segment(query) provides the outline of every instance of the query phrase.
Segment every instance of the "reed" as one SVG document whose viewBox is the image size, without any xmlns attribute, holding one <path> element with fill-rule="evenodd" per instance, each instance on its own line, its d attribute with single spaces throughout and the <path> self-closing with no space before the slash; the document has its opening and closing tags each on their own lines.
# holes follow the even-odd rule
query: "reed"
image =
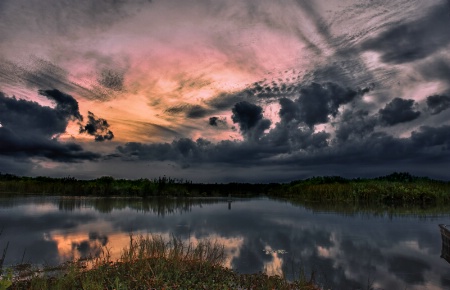
<svg viewBox="0 0 450 290">
<path fill-rule="evenodd" d="M 314 285 L 312 281 L 308 281 L 304 278 L 291 282 L 279 276 L 269 276 L 265 273 L 249 274 L 239 274 L 230 269 L 223 267 L 224 253 L 224 247 L 216 242 L 208 240 L 201 241 L 197 244 L 187 243 L 173 236 L 167 241 L 162 236 L 154 235 L 136 237 L 131 235 L 129 245 L 122 252 L 121 258 L 116 261 L 111 261 L 109 252 L 106 248 L 99 257 L 86 261 L 77 261 L 67 263 L 58 268 L 55 275 L 55 268 L 31 271 L 26 278 L 13 278 L 12 283 L 7 289 L 105 289 L 235 289 L 288 289 L 315 290 L 319 288 Z"/>
</svg>

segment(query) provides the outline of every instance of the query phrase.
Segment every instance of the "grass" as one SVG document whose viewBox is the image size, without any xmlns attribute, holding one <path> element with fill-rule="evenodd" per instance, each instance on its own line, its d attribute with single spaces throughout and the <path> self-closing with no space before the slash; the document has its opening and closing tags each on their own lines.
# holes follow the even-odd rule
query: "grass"
<svg viewBox="0 0 450 290">
<path fill-rule="evenodd" d="M 237 197 L 265 195 L 277 198 L 287 198 L 291 200 L 310 202 L 328 202 L 351 203 L 359 202 L 377 204 L 417 205 L 432 204 L 450 204 L 450 182 L 434 180 L 424 177 L 413 176 L 408 173 L 393 173 L 389 175 L 370 179 L 347 179 L 337 176 L 315 177 L 284 184 L 275 183 L 265 184 L 232 183 L 224 184 L 204 184 L 164 177 L 152 180 L 146 179 L 129 180 L 123 179 L 115 179 L 107 176 L 91 180 L 77 180 L 71 177 L 61 178 L 39 177 L 21 177 L 9 174 L 0 174 L 0 195 L 26 194 L 41 195 L 76 196 L 99 196 L 106 197 L 119 196 L 148 198 L 157 196 L 172 197 L 193 197 L 230 196 Z"/>
<path fill-rule="evenodd" d="M 450 183 L 423 178 L 416 178 L 404 173 L 404 179 L 396 179 L 395 177 L 401 174 L 394 174 L 382 178 L 370 179 L 361 179 L 347 180 L 339 177 L 313 178 L 284 185 L 284 186 L 271 194 L 273 196 L 287 198 L 292 201 L 311 202 L 319 202 L 323 203 L 334 202 L 345 204 L 364 203 L 391 205 L 419 205 L 450 204 Z"/>
<path fill-rule="evenodd" d="M 32 270 L 28 267 L 21 269 L 14 268 L 15 273 L 14 277 L 5 275 L 0 281 L 0 289 L 90 289 L 113 289 L 117 290 L 134 289 L 297 289 L 312 290 L 320 289 L 302 275 L 297 281 L 289 281 L 279 276 L 269 276 L 265 273 L 247 274 L 240 274 L 230 269 L 223 267 L 224 255 L 224 246 L 209 240 L 203 240 L 196 245 L 185 243 L 173 236 L 168 242 L 158 235 L 146 236 L 130 237 L 129 246 L 123 250 L 120 260 L 112 261 L 106 248 L 99 257 L 81 261 L 68 262 L 56 268 L 40 270 L 36 269 Z"/>
</svg>

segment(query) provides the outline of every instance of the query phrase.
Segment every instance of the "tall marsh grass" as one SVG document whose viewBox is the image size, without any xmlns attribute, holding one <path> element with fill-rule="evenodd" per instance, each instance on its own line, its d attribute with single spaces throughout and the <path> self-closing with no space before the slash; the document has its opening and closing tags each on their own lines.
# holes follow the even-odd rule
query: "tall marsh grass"
<svg viewBox="0 0 450 290">
<path fill-rule="evenodd" d="M 364 202 L 388 204 L 418 204 L 441 203 L 450 203 L 450 183 L 431 181 L 424 181 L 406 182 L 379 180 L 364 180 L 362 181 L 353 181 L 316 184 L 305 182 L 287 186 L 274 196 L 286 197 L 292 200 L 300 200 L 312 202 L 342 202 L 347 203 Z"/>
<path fill-rule="evenodd" d="M 269 276 L 263 273 L 251 274 L 240 274 L 222 266 L 225 256 L 224 246 L 210 240 L 203 240 L 196 244 L 184 242 L 173 236 L 167 241 L 160 235 L 136 236 L 131 235 L 129 245 L 123 250 L 120 258 L 115 261 L 111 261 L 108 249 L 104 249 L 101 255 L 88 261 L 76 261 L 67 263 L 57 268 L 40 270 L 29 271 L 25 278 L 16 271 L 15 276 L 12 280 L 12 285 L 4 289 L 91 289 L 95 290 L 112 289 L 209 289 L 292 289 L 314 290 L 319 288 L 313 285 L 313 281 L 308 281 L 303 277 L 297 281 L 289 282 L 279 276 Z"/>
</svg>

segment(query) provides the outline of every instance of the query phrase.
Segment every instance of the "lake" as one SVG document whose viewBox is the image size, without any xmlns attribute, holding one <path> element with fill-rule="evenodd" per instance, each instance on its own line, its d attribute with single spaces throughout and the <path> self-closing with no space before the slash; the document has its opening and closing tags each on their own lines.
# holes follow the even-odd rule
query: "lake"
<svg viewBox="0 0 450 290">
<path fill-rule="evenodd" d="M 148 200 L 113 198 L 23 197 L 1 197 L 0 203 L 0 256 L 9 241 L 4 265 L 11 265 L 23 262 L 41 265 L 54 265 L 70 259 L 99 254 L 102 248 L 108 248 L 113 256 L 117 258 L 121 250 L 128 245 L 130 234 L 158 234 L 168 238 L 172 235 L 193 243 L 204 238 L 215 240 L 225 245 L 227 256 L 225 264 L 242 273 L 265 271 L 271 274 L 284 274 L 290 279 L 303 271 L 308 277 L 314 272 L 317 283 L 327 289 L 440 289 L 450 289 L 450 264 L 440 257 L 442 244 L 438 224 L 450 224 L 450 214 L 407 214 L 392 212 L 388 213 L 379 209 L 352 209 L 339 210 L 317 206 L 307 207 L 267 198 L 235 199 L 229 202 L 226 198 L 170 199 L 152 199 Z"/>
</svg>

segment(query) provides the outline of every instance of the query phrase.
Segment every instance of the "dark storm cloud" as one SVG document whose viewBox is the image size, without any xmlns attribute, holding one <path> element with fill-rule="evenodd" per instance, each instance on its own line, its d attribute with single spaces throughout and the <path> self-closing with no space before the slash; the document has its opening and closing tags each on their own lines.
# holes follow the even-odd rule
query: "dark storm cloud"
<svg viewBox="0 0 450 290">
<path fill-rule="evenodd" d="M 49 91 L 49 94 L 42 92 L 44 96 L 47 96 L 56 103 L 56 108 L 42 106 L 35 102 L 8 97 L 0 92 L 0 98 L 1 104 L 0 108 L 1 112 L 0 116 L 2 127 L 11 130 L 17 134 L 28 133 L 34 133 L 48 137 L 65 131 L 69 120 L 77 119 L 79 120 L 81 116 L 78 110 L 78 104 L 71 96 L 63 94 L 58 91 Z"/>
<path fill-rule="evenodd" d="M 106 120 L 102 118 L 96 118 L 94 114 L 93 113 L 89 111 L 88 114 L 88 121 L 86 125 L 80 125 L 79 133 L 86 133 L 95 137 L 95 141 L 100 142 L 107 140 L 112 140 L 114 137 L 113 131 L 109 130 L 109 126 L 110 126 Z"/>
<path fill-rule="evenodd" d="M 263 118 L 262 107 L 253 104 L 246 101 L 241 101 L 243 102 L 236 103 L 232 110 L 233 114 L 231 118 L 234 123 L 238 123 L 240 130 L 244 136 L 246 136 L 250 139 L 257 139 L 271 126 L 271 121 Z"/>
<path fill-rule="evenodd" d="M 241 101 L 243 102 L 236 103 L 232 110 L 233 114 L 232 119 L 234 123 L 238 123 L 242 132 L 246 132 L 256 126 L 259 121 L 263 119 L 262 111 L 262 107 L 253 104 L 246 101 Z"/>
<path fill-rule="evenodd" d="M 279 99 L 280 109 L 280 122 L 270 129 L 270 121 L 264 119 L 262 107 L 247 101 L 240 101 L 231 108 L 233 122 L 238 124 L 241 132 L 244 137 L 244 141 L 224 141 L 212 143 L 204 139 L 193 140 L 184 138 L 170 143 L 157 143 L 153 144 L 131 143 L 118 147 L 118 151 L 125 159 L 156 160 L 160 161 L 169 160 L 185 164 L 215 163 L 257 165 L 291 165 L 314 166 L 329 164 L 390 164 L 393 160 L 409 162 L 413 160 L 424 162 L 440 156 L 445 160 L 450 157 L 449 143 L 447 135 L 448 126 L 436 127 L 423 126 L 413 132 L 409 138 L 398 138 L 383 132 L 374 132 L 378 125 L 389 126 L 419 118 L 420 112 L 413 110 L 414 101 L 397 98 L 388 103 L 378 114 L 372 114 L 367 110 L 360 109 L 357 102 L 362 95 L 370 91 L 370 88 L 355 90 L 332 83 L 312 83 L 309 85 L 297 86 L 298 99 L 293 100 L 284 96 Z M 326 131 L 315 132 L 314 125 L 329 122 L 330 117 L 336 118 L 332 126 L 336 128 L 334 137 Z M 219 117 L 211 117 L 208 122 L 212 126 L 217 126 Z M 340 106 L 349 103 L 353 104 L 338 116 Z M 243 95 L 249 96 L 248 92 Z"/>
<path fill-rule="evenodd" d="M 440 150 L 450 150 L 450 133 L 449 135 L 450 126 L 447 125 L 439 127 L 435 127 L 423 126 L 419 128 L 419 131 L 412 131 L 411 136 L 412 145 L 416 148 L 424 148 L 438 146 Z"/>
<path fill-rule="evenodd" d="M 333 116 L 334 117 L 337 115 L 339 106 L 350 102 L 360 94 L 356 91 L 348 88 L 344 88 L 334 83 L 326 83 L 321 85 L 313 82 L 311 85 L 301 88 L 300 92 L 300 96 L 296 103 L 300 103 L 299 110 L 299 114 L 300 120 L 304 122 L 310 127 L 314 125 L 328 122 L 328 116 Z"/>
<path fill-rule="evenodd" d="M 280 153 L 293 153 L 298 151 L 305 152 L 307 149 L 311 154 L 317 149 L 327 147 L 330 134 L 322 131 L 315 133 L 314 130 L 308 127 L 298 127 L 298 124 L 294 123 L 289 124 L 281 123 L 277 123 L 275 127 L 262 138 L 260 144 L 265 147 L 272 148 Z"/>
<path fill-rule="evenodd" d="M 266 143 L 267 146 L 270 146 L 291 152 L 298 150 L 313 150 L 320 148 L 327 147 L 330 136 L 330 134 L 325 132 L 315 132 L 314 129 L 307 125 L 305 125 L 300 114 L 301 110 L 299 100 L 293 101 L 287 98 L 279 99 L 280 108 L 279 112 L 280 122 L 262 138 L 262 143 Z"/>
<path fill-rule="evenodd" d="M 327 151 L 319 152 L 313 155 L 303 157 L 304 162 L 316 162 L 316 164 L 325 164 L 335 162 L 349 164 L 362 164 L 366 163 L 373 164 L 390 164 L 393 160 L 411 162 L 418 164 L 439 158 L 444 162 L 448 162 L 450 158 L 450 138 L 448 135 L 449 126 L 445 125 L 440 127 L 433 127 L 423 126 L 412 132 L 410 138 L 399 138 L 380 132 L 375 132 L 360 140 L 354 140 L 346 142 L 336 146 Z"/>
<path fill-rule="evenodd" d="M 31 157 L 44 157 L 56 161 L 94 160 L 100 157 L 98 154 L 86 151 L 79 145 L 74 143 L 61 143 L 54 137 L 59 134 L 64 133 L 68 124 L 69 120 L 77 119 L 81 119 L 76 101 L 69 95 L 63 93 L 56 90 L 41 92 L 56 103 L 55 108 L 46 107 L 42 106 L 35 102 L 8 97 L 0 92 L 0 155 L 26 158 Z"/>
<path fill-rule="evenodd" d="M 315 83 L 311 83 L 310 85 L 302 86 L 299 90 L 299 98 L 294 101 L 286 98 L 280 99 L 281 110 L 280 110 L 279 114 L 284 123 L 294 119 L 304 123 L 311 127 L 317 124 L 327 123 L 330 116 L 334 117 L 338 114 L 338 110 L 340 106 L 348 103 L 361 96 L 365 91 L 357 91 L 349 88 L 345 88 L 335 83 L 328 82 L 323 84 Z"/>
<path fill-rule="evenodd" d="M 183 155 L 180 149 L 182 149 L 185 155 L 188 155 L 190 149 L 194 148 L 195 152 L 196 151 L 193 144 L 195 142 L 190 139 L 181 139 L 170 143 L 161 143 L 145 144 L 137 142 L 131 142 L 127 143 L 123 146 L 118 146 L 117 149 L 120 153 L 130 157 L 139 159 L 148 160 L 156 160 L 160 161 L 167 160 L 182 160 Z M 177 145 L 180 141 L 183 145 L 181 146 Z"/>
<path fill-rule="evenodd" d="M 94 160 L 99 159 L 100 155 L 92 152 L 84 151 L 80 145 L 73 143 L 61 143 L 53 139 L 46 139 L 39 136 L 34 136 L 30 134 L 29 136 L 19 136 L 6 128 L 2 127 L 0 130 L 0 140 L 2 141 L 0 145 L 0 154 L 10 157 L 26 158 L 33 157 L 44 157 L 54 161 L 65 162 L 74 162 L 84 160 Z"/>
<path fill-rule="evenodd" d="M 341 142 L 345 142 L 349 139 L 354 139 L 352 138 L 361 139 L 370 135 L 373 131 L 378 122 L 377 118 L 373 116 L 369 116 L 369 112 L 364 110 L 357 110 L 353 111 L 351 110 L 347 110 L 342 113 L 341 119 L 336 130 L 336 139 Z"/>
<path fill-rule="evenodd" d="M 0 172 L 6 173 L 5 172 L 12 174 L 28 176 L 32 175 L 32 171 L 35 166 L 27 160 L 14 159 L 7 155 L 0 154 Z"/>
<path fill-rule="evenodd" d="M 119 152 L 126 155 L 126 156 L 140 158 L 138 159 L 157 160 L 174 160 L 169 156 L 171 149 L 170 144 L 166 143 L 145 144 L 137 142 L 130 142 L 122 146 L 118 146 L 117 148 Z"/>
<path fill-rule="evenodd" d="M 379 110 L 380 119 L 381 123 L 385 126 L 393 126 L 400 123 L 410 122 L 411 121 L 418 118 L 422 114 L 418 111 L 414 111 L 414 107 L 415 103 L 414 100 L 410 99 L 407 100 L 399 98 L 395 98 L 385 106 L 385 108 Z"/>
<path fill-rule="evenodd" d="M 279 148 L 274 148 L 254 142 L 242 142 L 225 140 L 215 143 L 200 138 L 195 141 L 188 138 L 182 138 L 169 143 L 151 143 L 147 144 L 135 142 L 126 143 L 125 145 L 116 147 L 118 151 L 125 160 L 135 160 L 174 161 L 183 164 L 218 163 L 231 164 L 239 165 L 244 163 L 249 164 L 255 164 L 267 158 L 273 157 L 273 155 L 281 152 Z"/>
<path fill-rule="evenodd" d="M 56 104 L 55 110 L 75 119 L 82 121 L 83 119 L 79 111 L 78 103 L 73 97 L 58 90 L 55 89 L 51 90 L 39 90 L 39 94 L 40 94 L 55 102 Z"/>
<path fill-rule="evenodd" d="M 139 160 L 174 161 L 180 164 L 198 165 L 203 164 L 222 164 L 226 166 L 278 166 L 289 168 L 309 168 L 333 164 L 333 170 L 341 170 L 343 166 L 377 166 L 378 170 L 392 170 L 392 161 L 396 164 L 431 164 L 435 159 L 442 163 L 450 159 L 449 141 L 446 133 L 449 129 L 447 125 L 441 127 L 423 126 L 413 131 L 410 137 L 397 137 L 382 131 L 384 126 L 391 126 L 416 119 L 422 114 L 415 107 L 416 103 L 412 100 L 397 98 L 389 102 L 376 112 L 375 108 L 367 106 L 361 97 L 374 89 L 373 85 L 360 89 L 347 88 L 335 83 L 313 83 L 305 85 L 297 83 L 289 95 L 272 92 L 265 99 L 257 98 L 252 90 L 247 89 L 235 94 L 224 94 L 207 104 L 212 111 L 231 108 L 233 122 L 237 124 L 244 138 L 243 142 L 226 140 L 215 143 L 202 139 L 178 139 L 171 143 L 156 143 L 152 144 L 128 143 L 117 148 L 120 156 L 126 160 Z M 277 99 L 280 106 L 279 115 L 280 121 L 270 128 L 270 121 L 264 118 L 261 102 L 272 102 Z M 334 128 L 335 134 L 314 129 L 316 124 L 325 124 Z M 216 115 L 208 119 L 209 126 L 217 126 L 220 120 Z M 185 106 L 171 108 L 185 114 Z M 240 100 L 231 106 L 231 100 Z M 347 104 L 346 108 L 340 113 L 342 106 Z M 252 86 L 263 84 L 259 81 Z M 334 123 L 327 124 L 332 118 Z"/>
<path fill-rule="evenodd" d="M 299 114 L 299 109 L 295 102 L 287 98 L 281 98 L 279 101 L 281 108 L 279 112 L 279 115 L 282 121 L 282 122 L 286 123 L 291 121 L 294 119 L 296 119 Z"/>
<path fill-rule="evenodd" d="M 389 166 L 393 162 L 403 161 L 408 162 L 412 161 L 418 164 L 439 158 L 442 162 L 450 161 L 450 138 L 448 134 L 450 126 L 434 127 L 422 127 L 412 133 L 410 138 L 397 138 L 385 133 L 375 132 L 369 134 L 362 139 L 357 139 L 357 135 L 347 136 L 346 142 L 337 142 L 329 141 L 330 134 L 323 132 L 312 133 L 315 131 L 307 128 L 292 130 L 284 129 L 278 124 L 275 128 L 255 142 L 255 140 L 243 141 L 222 141 L 218 143 L 212 143 L 202 139 L 195 141 L 188 139 L 182 139 L 169 143 L 144 144 L 140 143 L 128 143 L 117 148 L 119 152 L 125 159 L 156 160 L 160 161 L 169 160 L 181 163 L 197 164 L 206 163 L 212 163 L 256 165 L 276 165 L 301 166 L 305 167 L 332 164 L 358 165 L 362 166 L 370 164 L 372 167 L 376 164 Z M 282 140 L 277 143 L 277 137 Z"/>
<path fill-rule="evenodd" d="M 447 28 L 450 27 L 450 5 L 445 1 L 430 10 L 424 17 L 409 22 L 394 26 L 392 26 L 377 36 L 366 41 L 362 45 L 362 49 L 375 51 L 381 53 L 381 60 L 386 63 L 398 64 L 415 61 L 425 58 L 446 47 L 450 42 L 450 35 Z"/>
<path fill-rule="evenodd" d="M 447 84 L 447 86 L 450 86 L 450 62 L 448 54 L 444 53 L 429 58 L 423 61 L 417 65 L 417 69 L 421 74 L 424 80 L 439 80 Z"/>
<path fill-rule="evenodd" d="M 433 95 L 428 97 L 427 96 L 426 103 L 432 115 L 434 115 L 438 114 L 447 109 L 450 108 L 450 97 L 445 95 Z"/>
</svg>

